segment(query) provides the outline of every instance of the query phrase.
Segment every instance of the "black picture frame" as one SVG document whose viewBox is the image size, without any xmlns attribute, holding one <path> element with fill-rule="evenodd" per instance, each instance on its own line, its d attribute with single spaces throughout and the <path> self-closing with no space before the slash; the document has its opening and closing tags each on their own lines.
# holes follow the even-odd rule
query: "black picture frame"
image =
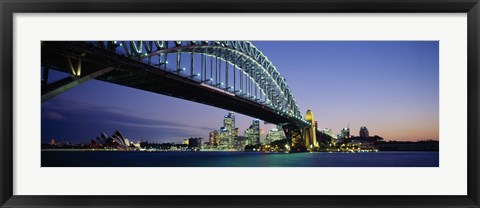
<svg viewBox="0 0 480 208">
<path fill-rule="evenodd" d="M 389 207 L 479 207 L 479 129 L 478 117 L 479 113 L 479 61 L 480 57 L 479 48 L 479 34 L 480 7 L 479 0 L 359 0 L 260 0 L 252 1 L 232 0 L 226 1 L 214 0 L 84 0 L 62 1 L 58 0 L 1 0 L 0 6 L 1 12 L 1 59 L 0 104 L 1 123 L 0 132 L 1 137 L 0 148 L 0 207 L 163 207 L 323 207 Z M 468 23 L 468 175 L 468 195 L 464 196 L 345 196 L 85 196 L 37 196 L 13 195 L 13 152 L 12 148 L 13 140 L 13 110 L 16 106 L 13 102 L 13 35 L 13 13 L 61 13 L 155 13 L 224 12 L 253 13 L 263 12 L 268 13 L 315 13 L 319 12 L 340 13 L 467 13 Z"/>
</svg>

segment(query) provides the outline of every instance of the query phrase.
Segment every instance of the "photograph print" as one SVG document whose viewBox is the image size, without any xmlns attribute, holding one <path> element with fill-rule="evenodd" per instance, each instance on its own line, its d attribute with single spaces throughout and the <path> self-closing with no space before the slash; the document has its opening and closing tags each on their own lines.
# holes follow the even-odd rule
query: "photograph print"
<svg viewBox="0 0 480 208">
<path fill-rule="evenodd" d="M 188 40 L 184 41 L 156 40 L 108 40 L 104 41 L 41 41 L 41 167 L 325 167 L 439 167 L 439 41 L 253 41 L 242 40 L 222 41 Z"/>
</svg>

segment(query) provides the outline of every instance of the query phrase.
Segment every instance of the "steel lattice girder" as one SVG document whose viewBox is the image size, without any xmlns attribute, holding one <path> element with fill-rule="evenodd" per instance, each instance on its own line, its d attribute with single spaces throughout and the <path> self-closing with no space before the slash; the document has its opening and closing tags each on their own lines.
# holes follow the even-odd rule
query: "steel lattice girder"
<svg viewBox="0 0 480 208">
<path fill-rule="evenodd" d="M 285 108 L 299 118 L 303 118 L 294 97 L 285 80 L 269 59 L 249 41 L 175 41 L 169 46 L 168 41 L 122 41 L 120 45 L 124 49 L 128 56 L 140 59 L 157 55 L 172 53 L 193 53 L 216 57 L 234 66 L 245 74 L 253 81 L 255 85 L 266 97 L 274 106 L 279 106 L 281 110 Z M 117 41 L 105 41 L 107 43 L 102 43 L 101 47 L 105 47 L 111 42 L 117 44 Z"/>
</svg>

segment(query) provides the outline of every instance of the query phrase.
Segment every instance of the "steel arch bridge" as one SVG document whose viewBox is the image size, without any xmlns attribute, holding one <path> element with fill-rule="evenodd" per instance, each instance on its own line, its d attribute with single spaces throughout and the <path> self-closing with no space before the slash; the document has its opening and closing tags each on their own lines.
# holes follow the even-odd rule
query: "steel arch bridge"
<svg viewBox="0 0 480 208">
<path fill-rule="evenodd" d="M 149 63 L 160 67 L 158 68 L 168 69 L 168 55 L 171 54 L 176 56 L 175 72 L 180 73 L 187 70 L 188 77 L 208 84 L 219 89 L 227 91 L 254 101 L 267 104 L 268 106 L 282 114 L 290 115 L 298 118 L 302 118 L 300 110 L 285 80 L 269 59 L 249 41 L 139 41 L 114 41 L 112 42 L 97 42 L 92 44 L 105 48 L 115 48 L 115 51 L 138 60 L 148 60 Z M 190 62 L 188 67 L 181 67 L 183 56 L 187 55 Z M 195 59 L 200 59 L 200 72 L 195 73 Z M 156 62 L 151 60 L 156 58 Z"/>
<path fill-rule="evenodd" d="M 92 79 L 96 79 L 195 101 L 235 111 L 273 123 L 283 125 L 287 136 L 292 137 L 293 147 L 297 143 L 303 145 L 304 133 L 305 128 L 313 125 L 312 121 L 304 119 L 293 95 L 285 79 L 267 57 L 249 41 L 101 41 L 67 42 L 48 41 L 42 43 L 42 65 L 43 69 L 42 84 L 42 102 L 47 100 L 79 84 Z M 178 90 L 173 89 L 175 84 L 166 78 L 174 78 L 177 84 L 181 82 L 210 91 L 217 95 L 219 99 L 223 96 L 227 99 L 234 98 L 236 103 L 246 103 L 241 108 L 256 108 L 250 112 L 243 112 L 238 108 L 220 104 L 222 100 L 216 101 L 195 97 L 192 92 L 185 94 L 189 87 Z M 48 83 L 48 73 L 50 69 L 68 72 L 71 76 L 53 83 Z M 173 90 L 164 90 L 170 86 Z"/>
</svg>

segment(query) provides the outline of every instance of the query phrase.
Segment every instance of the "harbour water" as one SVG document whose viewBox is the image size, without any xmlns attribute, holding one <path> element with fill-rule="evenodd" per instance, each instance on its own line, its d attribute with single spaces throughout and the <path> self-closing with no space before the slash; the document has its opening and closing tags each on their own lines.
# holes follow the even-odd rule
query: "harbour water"
<svg viewBox="0 0 480 208">
<path fill-rule="evenodd" d="M 141 151 L 134 152 L 120 151 L 116 152 L 94 151 L 42 151 L 41 158 L 42 167 L 439 167 L 439 152 L 381 152 L 359 153 L 330 153 L 326 152 L 304 153 L 274 153 L 252 152 L 139 152 Z"/>
</svg>

